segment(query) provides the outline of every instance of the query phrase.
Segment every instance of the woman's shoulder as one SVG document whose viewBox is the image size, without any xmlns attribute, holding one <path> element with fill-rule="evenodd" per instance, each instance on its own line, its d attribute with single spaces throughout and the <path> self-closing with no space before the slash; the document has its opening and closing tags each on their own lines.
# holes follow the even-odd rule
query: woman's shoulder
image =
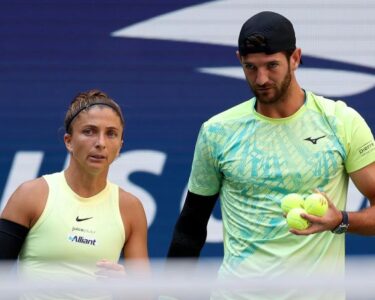
<svg viewBox="0 0 375 300">
<path fill-rule="evenodd" d="M 48 196 L 48 187 L 47 183 L 43 177 L 40 177 L 32 180 L 26 181 L 19 186 L 10 197 L 4 209 L 1 217 L 15 222 L 25 226 L 30 227 L 35 223 L 35 221 L 43 210 Z"/>
<path fill-rule="evenodd" d="M 138 198 L 134 195 L 126 191 L 121 188 L 119 188 L 119 195 L 120 207 L 124 206 L 122 207 L 129 209 L 138 209 L 142 208 L 143 210 L 143 206 L 142 203 L 139 198 Z"/>
<path fill-rule="evenodd" d="M 38 177 L 38 178 L 27 181 L 26 181 L 19 186 L 16 190 L 15 192 L 22 193 L 30 193 L 43 192 L 44 190 L 48 191 L 48 185 L 44 177 Z"/>
</svg>

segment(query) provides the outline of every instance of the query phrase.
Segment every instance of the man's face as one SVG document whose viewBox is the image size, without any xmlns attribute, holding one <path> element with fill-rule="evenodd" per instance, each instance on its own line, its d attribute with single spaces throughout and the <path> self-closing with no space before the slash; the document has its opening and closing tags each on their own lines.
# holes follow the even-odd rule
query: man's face
<svg viewBox="0 0 375 300">
<path fill-rule="evenodd" d="M 282 101 L 286 98 L 287 94 L 292 78 L 290 63 L 287 59 L 284 53 L 279 52 L 274 54 L 268 55 L 264 53 L 259 53 L 249 54 L 245 56 L 238 56 L 243 67 L 246 79 L 249 84 L 251 89 L 256 97 L 258 102 L 262 104 L 273 104 Z"/>
</svg>

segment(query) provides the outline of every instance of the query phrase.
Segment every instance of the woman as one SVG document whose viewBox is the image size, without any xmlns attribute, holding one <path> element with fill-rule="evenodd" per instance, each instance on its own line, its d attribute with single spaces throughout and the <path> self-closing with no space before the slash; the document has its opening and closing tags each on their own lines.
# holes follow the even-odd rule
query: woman
<svg viewBox="0 0 375 300">
<path fill-rule="evenodd" d="M 125 260 L 140 260 L 148 271 L 147 230 L 146 218 L 141 202 L 133 195 L 125 191 L 107 180 L 109 167 L 119 154 L 123 143 L 124 119 L 120 108 L 116 102 L 99 90 L 93 90 L 76 95 L 66 113 L 64 142 L 70 155 L 70 162 L 68 168 L 61 172 L 44 176 L 24 183 L 18 187 L 7 203 L 0 218 L 0 259 L 19 259 L 23 273 L 30 274 L 35 278 L 46 279 L 63 274 L 93 278 L 99 274 L 125 273 L 125 268 L 118 263 L 122 250 Z"/>
</svg>

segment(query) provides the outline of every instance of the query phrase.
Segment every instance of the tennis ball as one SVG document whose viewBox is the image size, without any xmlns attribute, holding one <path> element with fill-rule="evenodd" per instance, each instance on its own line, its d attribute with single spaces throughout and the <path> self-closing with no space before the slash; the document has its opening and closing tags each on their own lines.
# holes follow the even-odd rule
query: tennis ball
<svg viewBox="0 0 375 300">
<path fill-rule="evenodd" d="M 317 216 L 322 216 L 327 212 L 328 208 L 328 202 L 326 198 L 321 194 L 317 193 L 316 193 L 309 195 L 305 200 L 305 202 L 304 207 L 308 214 L 311 214 Z"/>
<path fill-rule="evenodd" d="M 292 193 L 287 195 L 281 200 L 281 207 L 284 213 L 288 214 L 291 209 L 296 208 L 304 208 L 304 200 L 302 196 L 296 193 Z"/>
<path fill-rule="evenodd" d="M 306 211 L 302 208 L 294 208 L 289 211 L 289 212 L 286 219 L 288 226 L 293 229 L 303 230 L 309 227 L 309 225 L 310 225 L 308 221 L 300 216 L 301 213 L 306 213 Z"/>
</svg>

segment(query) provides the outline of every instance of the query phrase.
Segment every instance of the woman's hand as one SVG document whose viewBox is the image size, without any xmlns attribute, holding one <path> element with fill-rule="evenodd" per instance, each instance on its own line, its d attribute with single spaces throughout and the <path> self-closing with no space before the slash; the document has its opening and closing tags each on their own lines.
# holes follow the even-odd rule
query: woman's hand
<svg viewBox="0 0 375 300">
<path fill-rule="evenodd" d="M 121 264 L 115 263 L 105 259 L 102 259 L 96 263 L 97 268 L 98 266 L 98 271 L 95 272 L 96 275 L 101 277 L 112 278 L 117 278 L 124 277 L 126 276 L 125 267 Z"/>
</svg>

